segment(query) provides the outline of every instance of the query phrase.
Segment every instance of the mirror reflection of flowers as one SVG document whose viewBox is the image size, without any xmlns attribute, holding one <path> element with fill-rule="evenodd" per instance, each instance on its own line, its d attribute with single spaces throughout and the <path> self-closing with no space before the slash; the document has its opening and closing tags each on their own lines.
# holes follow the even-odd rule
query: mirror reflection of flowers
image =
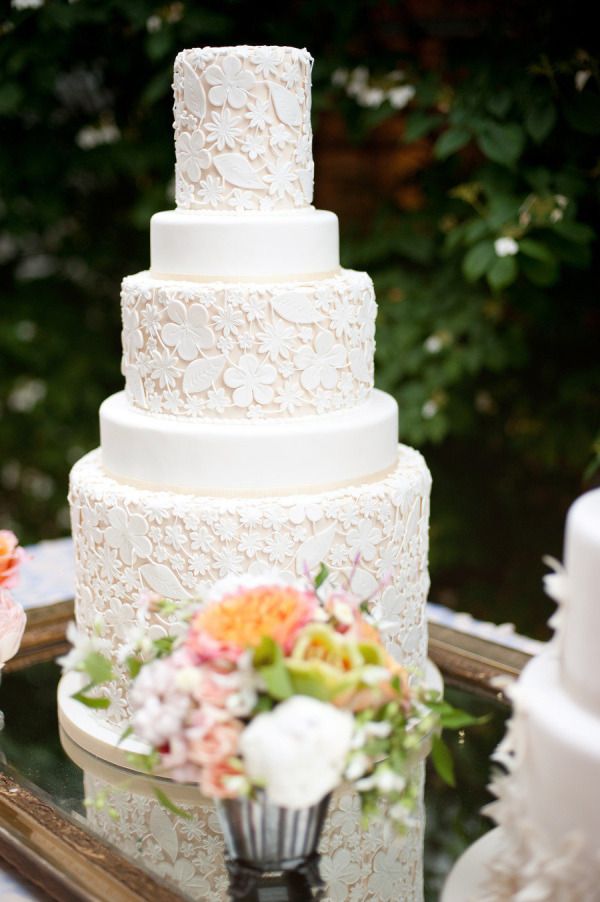
<svg viewBox="0 0 600 902">
<path fill-rule="evenodd" d="M 128 648 L 127 664 L 132 680 L 130 690 L 131 732 L 148 745 L 149 753 L 133 762 L 179 781 L 197 783 L 205 794 L 219 799 L 265 797 L 268 802 L 287 808 L 306 808 L 316 804 L 344 780 L 355 784 L 365 815 L 375 814 L 383 801 L 390 817 L 400 829 L 409 825 L 419 790 L 419 762 L 434 745 L 434 760 L 443 761 L 446 776 L 450 776 L 446 751 L 435 754 L 445 722 L 464 727 L 472 718 L 458 714 L 437 695 L 418 683 L 388 653 L 366 602 L 361 602 L 348 590 L 331 587 L 323 565 L 314 583 L 292 582 L 278 574 L 230 576 L 216 584 L 203 602 L 194 601 L 178 610 L 188 624 L 182 636 L 152 641 L 148 633 L 138 634 Z M 112 661 L 82 637 L 80 654 L 72 651 L 66 660 L 67 669 L 81 670 L 87 686 L 74 696 L 94 708 L 110 706 L 98 688 L 115 677 Z M 150 605 L 162 612 L 178 609 L 173 601 L 153 599 Z"/>
<path fill-rule="evenodd" d="M 18 581 L 18 575 L 20 567 L 26 555 L 13 532 L 6 530 L 0 530 L 0 676 L 4 664 L 16 654 L 20 646 L 26 622 L 26 616 L 24 610 L 13 598 L 8 589 L 14 588 Z M 0 730 L 3 725 L 3 716 L 0 710 Z"/>
</svg>

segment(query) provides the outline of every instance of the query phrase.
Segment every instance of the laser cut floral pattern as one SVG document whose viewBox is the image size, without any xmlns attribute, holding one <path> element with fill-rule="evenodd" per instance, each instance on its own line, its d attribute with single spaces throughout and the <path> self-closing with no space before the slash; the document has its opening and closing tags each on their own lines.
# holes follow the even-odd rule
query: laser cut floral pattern
<svg viewBox="0 0 600 902">
<path fill-rule="evenodd" d="M 176 198 L 178 206 L 186 209 L 267 210 L 309 206 L 312 201 L 313 189 L 312 134 L 310 118 L 312 57 L 307 51 L 288 47 L 239 47 L 199 48 L 182 51 L 176 58 L 174 70 L 174 117 L 176 164 Z"/>
<path fill-rule="evenodd" d="M 135 860 L 141 855 L 149 868 L 174 884 L 176 888 L 193 898 L 224 899 L 229 896 L 222 835 L 213 801 L 204 798 L 192 787 L 177 787 L 175 798 L 177 806 L 190 816 L 186 820 L 162 807 L 153 794 L 151 781 L 136 779 L 135 791 L 116 768 L 95 763 L 83 771 L 86 798 L 106 798 L 107 805 L 99 810 L 90 805 L 85 817 L 93 831 L 106 839 Z M 423 841 L 424 819 L 422 802 L 405 837 L 399 838 L 387 832 L 383 823 L 374 821 L 366 832 L 361 828 L 358 796 L 352 789 L 341 787 L 332 797 L 320 844 L 320 872 L 325 882 L 324 902 L 377 902 L 401 900 L 405 902 L 423 902 Z M 117 817 L 111 818 L 105 813 L 108 805 L 117 812 Z"/>
<path fill-rule="evenodd" d="M 123 366 L 128 401 L 140 410 L 185 417 L 286 418 L 349 409 L 368 399 L 373 386 L 373 365 L 376 306 L 372 283 L 366 273 L 343 270 L 331 279 L 292 283 L 196 283 L 159 280 L 146 273 L 127 277 L 122 284 Z"/>
<path fill-rule="evenodd" d="M 92 631 L 99 617 L 105 622 L 106 636 L 117 655 L 126 628 L 138 622 L 139 609 L 135 602 L 141 591 L 152 591 L 169 598 L 202 597 L 212 583 L 228 574 L 278 569 L 295 577 L 325 561 L 332 569 L 334 582 L 351 571 L 356 554 L 362 555 L 351 584 L 359 597 L 373 597 L 376 614 L 391 650 L 409 667 L 423 667 L 426 647 L 425 603 L 428 587 L 427 559 L 430 477 L 420 453 L 400 445 L 398 466 L 386 479 L 322 493 L 264 498 L 227 498 L 144 490 L 117 481 L 103 474 L 100 451 L 92 452 L 78 462 L 72 470 L 70 498 L 76 558 L 76 620 L 81 629 Z M 123 686 L 119 682 L 111 692 L 110 722 L 120 723 L 126 710 Z M 389 560 L 391 585 L 382 588 L 379 560 Z M 166 632 L 174 627 L 160 620 L 155 627 Z"/>
</svg>

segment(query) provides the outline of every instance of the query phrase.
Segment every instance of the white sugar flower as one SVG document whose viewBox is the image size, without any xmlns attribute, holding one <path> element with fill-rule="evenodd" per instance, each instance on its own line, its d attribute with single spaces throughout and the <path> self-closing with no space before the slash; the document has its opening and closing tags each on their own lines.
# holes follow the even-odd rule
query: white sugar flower
<svg viewBox="0 0 600 902">
<path fill-rule="evenodd" d="M 293 167 L 291 161 L 287 161 L 279 157 L 272 163 L 268 163 L 267 166 L 269 173 L 264 175 L 264 181 L 270 185 L 269 190 L 269 195 L 275 195 L 279 198 L 283 198 L 286 194 L 293 195 L 294 191 L 294 184 L 297 178 L 297 173 Z"/>
<path fill-rule="evenodd" d="M 291 63 L 286 63 L 283 70 L 283 79 L 287 88 L 293 90 L 299 83 L 301 78 L 299 66 L 295 61 Z"/>
<path fill-rule="evenodd" d="M 259 156 L 263 156 L 266 150 L 264 142 L 260 136 L 250 133 L 245 138 L 241 148 L 244 153 L 246 153 L 251 160 L 256 160 Z"/>
<path fill-rule="evenodd" d="M 348 533 L 347 540 L 353 555 L 360 555 L 361 559 L 368 562 L 373 560 L 376 556 L 378 543 L 381 541 L 382 533 L 378 527 L 373 526 L 371 521 L 363 519 L 356 528 L 352 530 Z"/>
<path fill-rule="evenodd" d="M 273 120 L 270 111 L 269 101 L 256 100 L 254 104 L 250 106 L 248 111 L 245 115 L 245 118 L 248 119 L 251 127 L 256 128 L 262 131 L 267 125 L 271 124 Z"/>
<path fill-rule="evenodd" d="M 199 351 L 211 348 L 215 341 L 213 332 L 208 327 L 208 315 L 205 307 L 200 304 L 193 304 L 188 308 L 180 300 L 173 300 L 168 303 L 167 312 L 171 321 L 163 326 L 161 333 L 164 344 L 175 348 L 175 352 L 184 360 L 188 361 L 192 360 L 197 356 Z"/>
<path fill-rule="evenodd" d="M 232 116 L 229 110 L 225 109 L 222 113 L 215 111 L 211 113 L 212 122 L 206 125 L 206 130 L 209 134 L 208 140 L 212 143 L 216 144 L 217 150 L 223 150 L 226 146 L 233 149 L 241 133 L 241 129 L 238 125 L 240 121 L 240 116 Z"/>
<path fill-rule="evenodd" d="M 241 734 L 240 747 L 248 777 L 254 782 L 264 786 L 268 800 L 280 806 L 298 809 L 305 808 L 317 803 L 340 783 L 345 769 L 354 727 L 353 717 L 348 713 L 313 698 L 297 695 L 286 700 L 271 711 L 259 714 Z"/>
<path fill-rule="evenodd" d="M 205 137 L 202 131 L 197 130 L 191 133 L 184 132 L 176 139 L 175 148 L 177 162 L 182 171 L 186 174 L 190 181 L 197 182 L 201 179 L 203 169 L 207 169 L 210 165 L 210 156 L 207 150 L 204 149 L 205 141 Z"/>
<path fill-rule="evenodd" d="M 205 72 L 206 81 L 212 86 L 208 93 L 208 100 L 217 106 L 221 106 L 227 103 L 235 109 L 240 109 L 246 102 L 248 90 L 255 84 L 255 77 L 253 73 L 243 68 L 240 60 L 233 56 L 226 56 L 223 61 L 221 66 L 214 64 L 209 66 Z"/>
<path fill-rule="evenodd" d="M 237 365 L 229 368 L 224 372 L 223 379 L 227 386 L 234 389 L 233 396 L 233 401 L 236 406 L 247 407 L 254 401 L 259 404 L 267 404 L 271 402 L 274 393 L 271 387 L 277 376 L 277 372 L 271 364 L 260 362 L 253 354 L 245 354 L 240 357 Z"/>
<path fill-rule="evenodd" d="M 343 345 L 335 343 L 333 335 L 327 332 L 322 332 L 316 337 L 314 349 L 309 346 L 301 348 L 294 356 L 294 361 L 297 367 L 302 370 L 301 383 L 307 390 L 314 390 L 320 385 L 327 389 L 333 389 L 337 381 L 337 368 L 343 367 L 346 363 L 346 351 Z"/>
<path fill-rule="evenodd" d="M 110 526 L 104 531 L 104 537 L 109 546 L 118 549 L 122 561 L 127 564 L 132 564 L 136 556 L 145 557 L 149 555 L 152 549 L 152 544 L 147 536 L 148 530 L 148 525 L 144 517 L 138 514 L 129 515 L 126 511 L 120 508 L 114 508 L 108 512 L 108 519 Z"/>
<path fill-rule="evenodd" d="M 206 179 L 200 182 L 200 189 L 198 196 L 200 200 L 214 208 L 217 207 L 223 198 L 223 182 L 210 174 Z"/>
<path fill-rule="evenodd" d="M 292 136 L 289 130 L 282 124 L 277 124 L 270 127 L 270 140 L 269 142 L 271 146 L 282 150 L 286 144 L 290 143 Z"/>
<path fill-rule="evenodd" d="M 257 71 L 267 78 L 271 75 L 276 74 L 277 68 L 281 61 L 281 55 L 280 50 L 274 47 L 264 46 L 255 48 L 250 60 L 255 64 Z"/>
<path fill-rule="evenodd" d="M 263 331 L 258 333 L 257 337 L 260 342 L 259 347 L 259 351 L 266 354 L 274 361 L 281 357 L 288 358 L 290 354 L 290 347 L 293 341 L 295 333 L 294 328 L 278 319 L 273 322 L 266 323 Z"/>
<path fill-rule="evenodd" d="M 228 200 L 228 205 L 239 211 L 254 209 L 256 205 L 255 197 L 252 192 L 237 188 L 233 190 Z"/>
<path fill-rule="evenodd" d="M 178 373 L 176 358 L 168 351 L 162 351 L 156 350 L 151 354 L 150 367 L 150 372 L 152 379 L 157 379 L 161 388 L 172 387 L 175 383 Z"/>
<path fill-rule="evenodd" d="M 519 250 L 519 246 L 516 240 L 511 237 L 500 237 L 494 243 L 494 248 L 495 252 L 498 257 L 512 256 L 517 254 Z"/>
</svg>

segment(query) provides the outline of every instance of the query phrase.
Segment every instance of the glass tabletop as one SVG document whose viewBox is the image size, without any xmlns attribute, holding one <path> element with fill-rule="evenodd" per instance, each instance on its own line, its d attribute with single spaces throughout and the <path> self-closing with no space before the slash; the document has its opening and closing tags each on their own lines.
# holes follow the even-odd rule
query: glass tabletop
<svg viewBox="0 0 600 902">
<path fill-rule="evenodd" d="M 445 785 L 429 767 L 426 774 L 424 807 L 413 827 L 400 841 L 378 822 L 363 831 L 355 798 L 350 790 L 341 789 L 332 800 L 320 847 L 321 857 L 303 872 L 288 876 L 268 875 L 260 879 L 225 862 L 219 825 L 212 801 L 202 798 L 196 788 L 138 775 L 95 758 L 59 732 L 56 711 L 56 687 L 59 675 L 56 665 L 47 661 L 7 675 L 3 680 L 1 696 L 7 726 L 0 735 L 1 766 L 11 779 L 28 787 L 32 797 L 40 797 L 58 819 L 52 829 L 58 833 L 72 823 L 84 831 L 84 835 L 115 852 L 116 873 L 105 877 L 119 880 L 119 870 L 131 862 L 156 884 L 153 898 L 273 900 L 318 898 L 335 901 L 419 899 L 414 889 L 423 878 L 425 900 L 437 900 L 446 874 L 463 850 L 490 827 L 479 811 L 488 799 L 489 755 L 503 734 L 508 707 L 470 691 L 447 689 L 446 695 L 452 703 L 478 714 L 490 713 L 488 722 L 449 737 L 456 768 L 456 789 Z M 157 801 L 156 788 L 165 792 L 186 818 Z"/>
</svg>

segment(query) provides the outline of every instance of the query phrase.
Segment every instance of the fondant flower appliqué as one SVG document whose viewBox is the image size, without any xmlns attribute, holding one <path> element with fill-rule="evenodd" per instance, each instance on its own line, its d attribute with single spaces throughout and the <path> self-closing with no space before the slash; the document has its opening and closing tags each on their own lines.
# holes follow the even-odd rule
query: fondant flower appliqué
<svg viewBox="0 0 600 902">
<path fill-rule="evenodd" d="M 253 354 L 246 354 L 240 357 L 238 364 L 226 370 L 224 374 L 224 381 L 227 386 L 234 389 L 233 396 L 233 401 L 236 406 L 247 407 L 254 401 L 259 404 L 266 404 L 271 402 L 274 393 L 271 387 L 277 376 L 277 370 L 270 364 L 260 362 Z"/>
<path fill-rule="evenodd" d="M 136 556 L 143 557 L 148 556 L 152 549 L 152 543 L 147 536 L 148 525 L 144 517 L 138 514 L 129 515 L 123 510 L 118 507 L 108 512 L 108 520 L 110 525 L 105 531 L 105 539 L 110 547 L 118 549 L 121 560 L 126 564 L 132 564 Z"/>
<path fill-rule="evenodd" d="M 207 82 L 212 86 L 209 91 L 208 98 L 211 103 L 220 106 L 226 103 L 238 110 L 246 104 L 248 90 L 255 84 L 255 77 L 251 71 L 243 68 L 241 60 L 233 56 L 226 56 L 221 65 L 213 64 L 206 69 L 205 76 Z"/>
<path fill-rule="evenodd" d="M 181 301 L 173 300 L 168 304 L 167 313 L 172 321 L 164 325 L 161 332 L 163 343 L 169 347 L 173 347 L 182 359 L 188 361 L 194 359 L 200 350 L 205 350 L 214 346 L 214 335 L 208 326 L 208 315 L 204 306 L 196 304 L 186 307 Z"/>
<path fill-rule="evenodd" d="M 294 356 L 294 361 L 297 367 L 302 370 L 301 383 L 307 390 L 314 390 L 320 385 L 327 389 L 331 389 L 335 387 L 337 380 L 337 368 L 343 367 L 346 362 L 346 351 L 342 344 L 335 344 L 333 334 L 326 332 L 322 332 L 316 337 L 314 349 L 310 347 L 301 348 Z"/>
<path fill-rule="evenodd" d="M 191 133 L 183 132 L 177 139 L 175 145 L 177 163 L 190 181 L 196 183 L 201 179 L 203 169 L 208 169 L 211 164 L 211 158 L 205 147 L 205 137 L 203 131 L 195 131 Z"/>
</svg>

